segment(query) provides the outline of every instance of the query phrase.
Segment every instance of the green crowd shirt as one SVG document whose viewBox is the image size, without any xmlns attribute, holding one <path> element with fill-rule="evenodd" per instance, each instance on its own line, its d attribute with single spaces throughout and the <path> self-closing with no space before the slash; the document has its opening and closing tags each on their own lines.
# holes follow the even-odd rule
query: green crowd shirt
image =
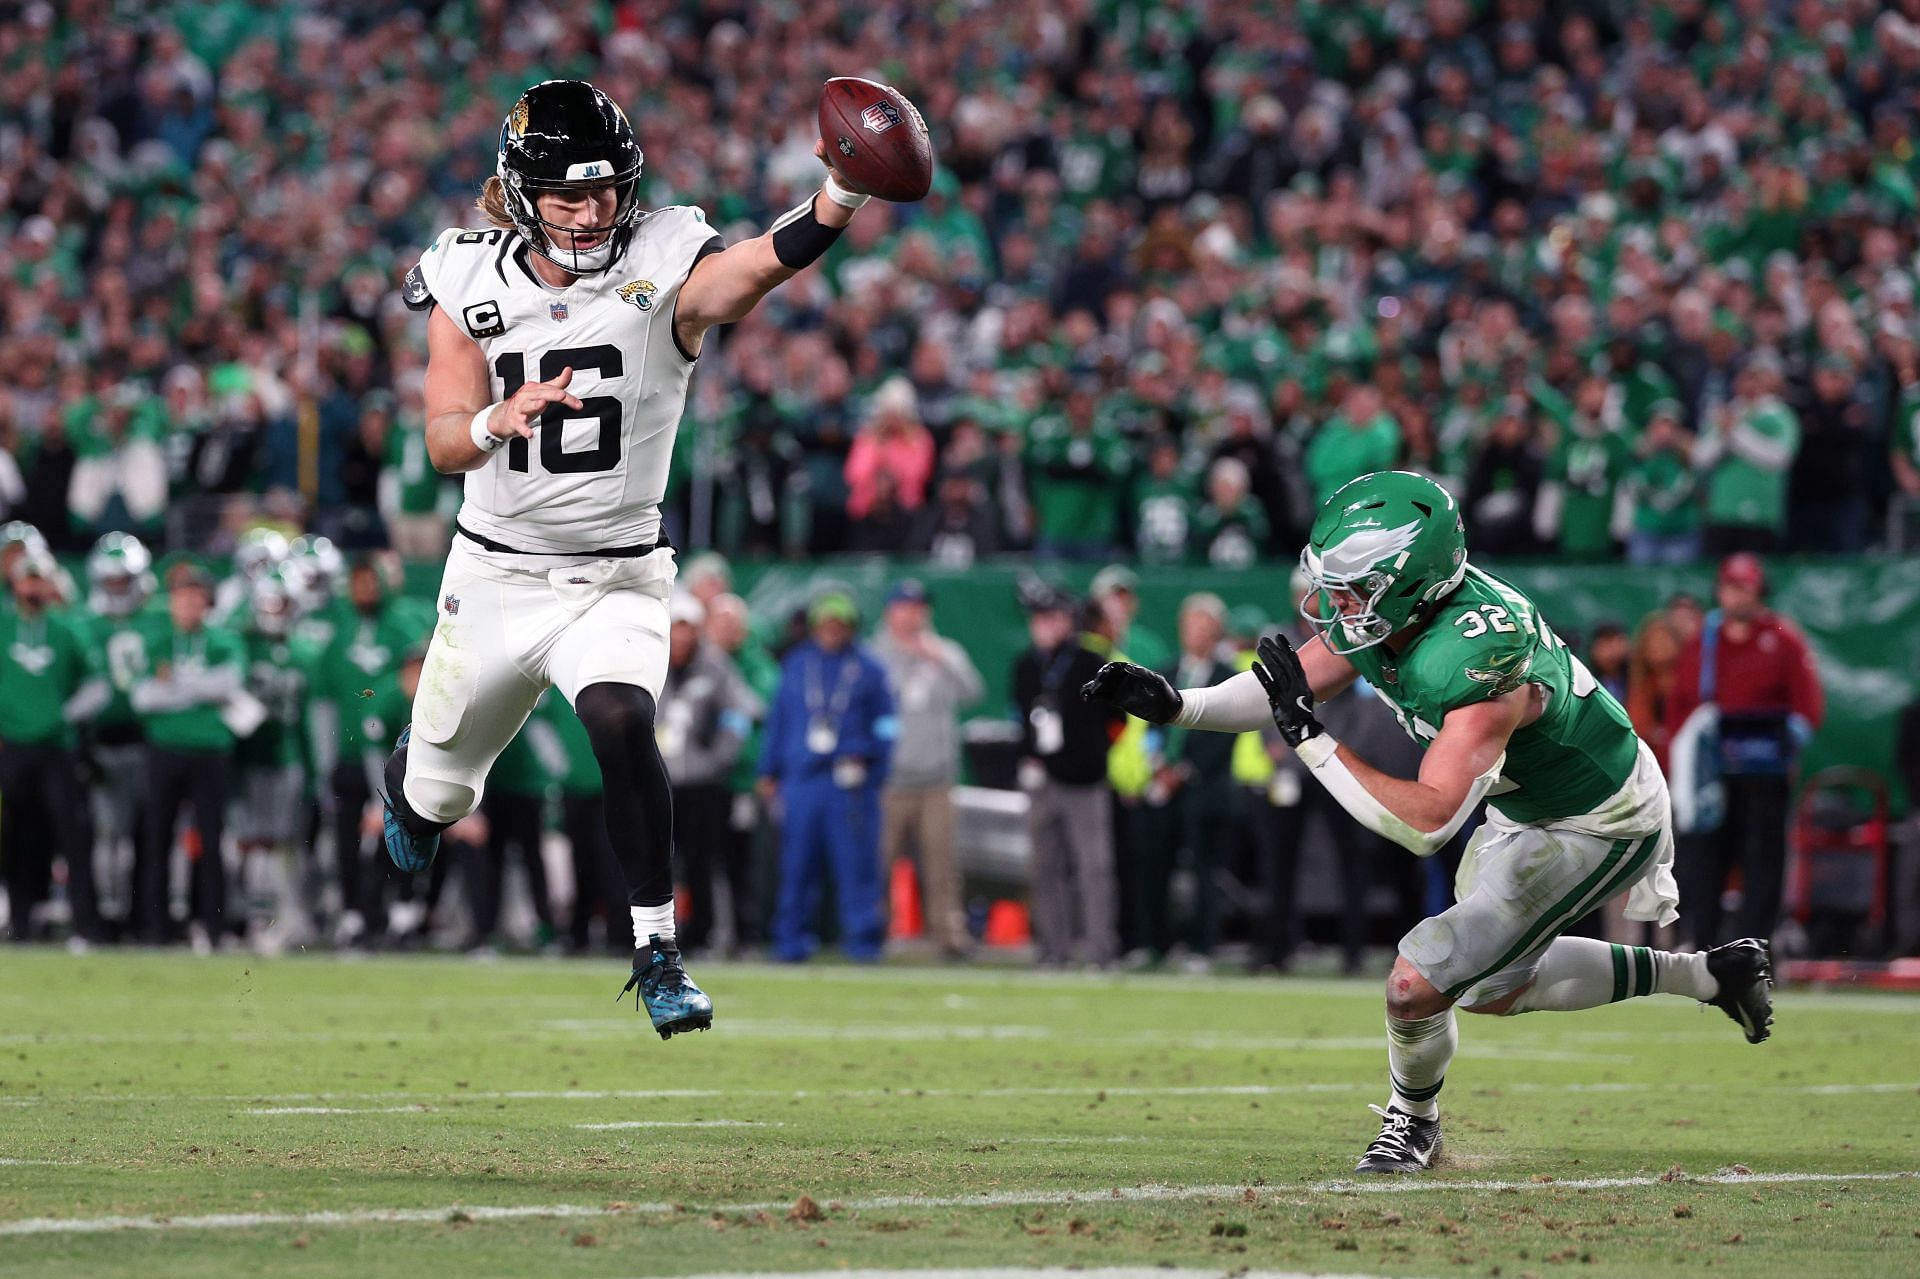
<svg viewBox="0 0 1920 1279">
<path fill-rule="evenodd" d="M 1788 478 L 1792 460 L 1800 445 L 1800 428 L 1796 414 L 1778 398 L 1768 397 L 1737 411 L 1736 424 L 1718 460 L 1712 466 L 1707 480 L 1706 521 L 1712 524 L 1754 526 L 1783 531 L 1785 527 Z M 1784 453 L 1784 460 L 1773 466 L 1742 453 L 1743 447 Z"/>
<path fill-rule="evenodd" d="M 1613 550 L 1611 523 L 1616 488 L 1627 468 L 1630 458 L 1627 444 L 1618 433 L 1603 430 L 1597 434 L 1586 434 L 1571 428 L 1562 435 L 1549 462 L 1549 477 L 1562 485 L 1563 497 L 1559 543 L 1560 552 L 1571 558 L 1589 560 L 1610 558 Z"/>
<path fill-rule="evenodd" d="M 587 733 L 577 714 L 565 698 L 555 694 L 548 694 L 534 714 L 551 725 L 565 754 L 567 766 L 557 779 L 563 793 L 573 795 L 600 795 L 603 789 L 600 769 Z"/>
<path fill-rule="evenodd" d="M 236 632 L 208 625 L 191 634 L 180 633 L 165 613 L 160 613 L 145 640 L 151 669 L 156 675 L 164 664 L 171 672 L 230 667 L 244 676 L 247 657 L 245 644 Z M 222 705 L 208 702 L 169 711 L 148 712 L 141 718 L 148 743 L 168 749 L 194 751 L 229 751 L 234 746 L 234 735 L 221 716 Z"/>
<path fill-rule="evenodd" d="M 1627 470 L 1626 481 L 1633 493 L 1633 527 L 1635 532 L 1655 536 L 1684 535 L 1698 529 L 1700 517 L 1697 478 L 1690 463 L 1670 450 L 1661 449 L 1634 461 Z"/>
<path fill-rule="evenodd" d="M 0 608 L 0 742 L 25 745 L 71 745 L 74 736 L 64 714 L 65 704 L 95 670 L 91 646 L 76 619 L 59 612 L 42 612 L 38 617 L 26 618 L 10 601 Z"/>
<path fill-rule="evenodd" d="M 1063 417 L 1049 415 L 1036 420 L 1031 427 L 1027 449 L 1027 464 L 1040 538 L 1045 542 L 1111 545 L 1116 541 L 1119 509 L 1115 488 L 1127 477 L 1131 457 L 1125 440 L 1099 427 L 1085 432 L 1073 432 Z"/>
<path fill-rule="evenodd" d="M 1145 564 L 1172 565 L 1185 563 L 1195 504 L 1192 484 L 1178 479 L 1157 479 L 1149 477 L 1138 486 L 1133 499 L 1134 538 L 1139 560 Z"/>
<path fill-rule="evenodd" d="M 1402 442 L 1401 430 L 1393 418 L 1384 412 L 1363 424 L 1353 424 L 1343 415 L 1334 417 L 1311 438 L 1305 451 L 1304 466 L 1317 504 L 1323 502 L 1341 485 L 1362 475 L 1393 468 L 1398 461 Z"/>
</svg>

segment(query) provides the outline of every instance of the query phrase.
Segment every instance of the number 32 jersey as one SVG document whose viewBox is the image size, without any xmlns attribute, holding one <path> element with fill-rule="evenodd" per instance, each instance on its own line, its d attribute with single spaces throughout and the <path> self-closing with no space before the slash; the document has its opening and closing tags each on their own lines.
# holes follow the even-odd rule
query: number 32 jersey
<svg viewBox="0 0 1920 1279">
<path fill-rule="evenodd" d="M 1500 579 L 1469 565 L 1463 583 L 1439 606 L 1430 622 L 1397 655 L 1383 644 L 1351 654 L 1348 658 L 1394 712 L 1404 729 L 1424 746 L 1432 742 L 1448 712 L 1534 683 L 1543 687 L 1548 702 L 1540 718 L 1516 731 L 1510 740 L 1500 781 L 1488 793 L 1488 803 L 1512 822 L 1530 825 L 1592 813 L 1620 790 L 1633 774 L 1639 743 L 1626 712 L 1549 627 L 1525 595 Z"/>
<path fill-rule="evenodd" d="M 641 217 L 625 253 L 608 271 L 578 278 L 567 288 L 554 289 L 536 278 L 528 246 L 515 231 L 447 229 L 431 244 L 405 280 L 404 295 L 410 308 L 426 311 L 435 305 L 486 354 L 494 401 L 504 400 L 526 382 L 550 380 L 571 366 L 570 392 L 583 403 L 579 410 L 556 405 L 536 424 L 532 440 L 515 438 L 466 476 L 460 524 L 474 533 L 525 551 L 567 554 L 655 541 L 671 456 L 694 363 L 673 332 L 679 290 L 698 259 L 722 244 L 697 207 L 670 205 Z"/>
</svg>

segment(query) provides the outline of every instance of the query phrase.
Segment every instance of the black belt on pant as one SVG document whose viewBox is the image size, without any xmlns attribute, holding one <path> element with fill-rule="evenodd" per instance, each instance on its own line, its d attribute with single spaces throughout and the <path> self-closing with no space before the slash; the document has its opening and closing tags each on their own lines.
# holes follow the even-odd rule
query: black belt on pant
<svg viewBox="0 0 1920 1279">
<path fill-rule="evenodd" d="M 508 554 L 581 558 L 638 558 L 646 556 L 663 547 L 671 547 L 671 543 L 663 529 L 653 542 L 631 546 L 559 552 L 547 551 L 529 551 L 507 545 L 470 531 L 456 521 L 456 532 L 489 552 Z"/>
</svg>

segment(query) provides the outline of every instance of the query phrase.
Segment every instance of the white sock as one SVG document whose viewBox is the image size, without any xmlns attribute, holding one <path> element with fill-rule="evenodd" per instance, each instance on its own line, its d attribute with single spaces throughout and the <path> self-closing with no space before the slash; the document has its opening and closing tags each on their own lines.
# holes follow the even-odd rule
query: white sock
<svg viewBox="0 0 1920 1279">
<path fill-rule="evenodd" d="M 1456 1013 L 1450 1008 L 1443 1013 L 1422 1019 L 1402 1020 L 1389 1016 L 1387 1020 L 1389 1062 L 1392 1088 L 1391 1105 L 1419 1118 L 1434 1118 L 1438 1113 L 1436 1098 L 1443 1084 L 1445 1072 L 1457 1046 Z"/>
<path fill-rule="evenodd" d="M 1638 963 L 1644 957 L 1650 957 L 1653 967 L 1653 987 L 1655 993 L 1674 994 L 1704 1002 L 1718 994 L 1718 984 L 1707 968 L 1705 952 L 1684 954 L 1637 947 L 1631 949 Z"/>
<path fill-rule="evenodd" d="M 1557 938 L 1543 955 L 1535 981 L 1514 1004 L 1511 1012 L 1583 1010 L 1643 995 L 1669 993 L 1705 1001 L 1717 992 L 1717 984 L 1706 970 L 1704 954 L 1683 955 L 1641 947 L 1631 947 L 1578 937 Z"/>
<path fill-rule="evenodd" d="M 648 938 L 657 936 L 662 941 L 675 941 L 674 901 L 670 900 L 655 906 L 629 906 L 637 945 L 644 947 Z"/>
</svg>

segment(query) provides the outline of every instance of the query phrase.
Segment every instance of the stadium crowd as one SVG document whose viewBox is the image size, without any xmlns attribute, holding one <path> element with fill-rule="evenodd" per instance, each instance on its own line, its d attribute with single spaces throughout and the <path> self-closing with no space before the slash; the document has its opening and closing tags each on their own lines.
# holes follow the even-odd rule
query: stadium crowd
<svg viewBox="0 0 1920 1279">
<path fill-rule="evenodd" d="M 1444 903 L 1466 833 L 1429 863 L 1407 858 L 1342 813 L 1272 730 L 1233 736 L 1152 727 L 1082 699 L 1077 690 L 1106 659 L 1143 660 L 1183 687 L 1214 685 L 1249 667 L 1260 635 L 1305 625 L 1197 592 L 1181 603 L 1173 644 L 1137 619 L 1136 576 L 1121 564 L 1102 569 L 1084 601 L 1034 579 L 1021 590 L 1031 639 L 1010 669 L 1011 769 L 968 749 L 961 718 L 973 709 L 998 719 L 970 653 L 935 630 L 930 592 L 911 577 L 892 586 L 876 625 L 832 587 L 793 613 L 771 644 L 756 635 L 725 560 L 696 555 L 672 603 L 669 666 L 657 723 L 677 820 L 674 866 L 683 946 L 804 961 L 827 942 L 872 961 L 924 901 L 926 942 L 950 958 L 971 954 L 985 932 L 987 900 L 966 895 L 955 790 L 964 780 L 1022 791 L 1034 953 L 1041 964 L 1213 964 L 1223 940 L 1253 968 L 1287 969 L 1311 931 L 1356 971 L 1374 941 Z M 196 949 L 440 945 L 491 953 L 501 946 L 624 953 L 632 946 L 622 876 L 606 837 L 600 772 L 579 719 L 551 692 L 496 766 L 477 814 L 453 826 L 429 876 L 394 872 L 381 845 L 377 788 L 390 741 L 407 719 L 432 612 L 396 589 L 395 558 L 257 530 L 244 534 L 228 581 L 183 558 L 159 577 L 146 547 L 126 534 L 108 534 L 73 582 L 37 532 L 18 522 L 0 529 L 0 569 L 10 589 L 0 626 L 0 876 L 13 940 L 190 942 Z M 1766 610 L 1760 562 L 1735 554 L 1721 568 L 1713 614 L 1683 594 L 1628 629 L 1605 622 L 1584 639 L 1587 662 L 1666 765 L 1703 700 L 1716 702 L 1723 737 L 1743 733 L 1742 766 L 1726 768 L 1726 819 L 1681 833 L 1682 939 L 1705 947 L 1739 932 L 1769 933 L 1782 914 L 1788 773 L 1825 707 L 1808 649 L 1792 624 Z M 1344 739 L 1406 775 L 1418 769 L 1418 749 L 1364 685 L 1320 710 Z M 1337 883 L 1337 907 L 1309 912 L 1299 898 L 1316 840 Z M 1920 883 L 1897 888 L 1895 951 L 1920 944 Z M 1919 702 L 1902 718 L 1901 768 L 1918 768 Z M 886 891 L 904 861 L 915 867 L 912 904 Z M 872 802 L 864 819 L 836 820 L 848 789 Z M 1619 941 L 1639 941 L 1623 918 L 1592 921 Z M 1723 887 L 1739 868 L 1738 911 L 1723 911 Z M 508 863 L 520 866 L 525 892 L 504 891 Z M 508 899 L 531 908 L 524 921 L 502 916 Z"/>
<path fill-rule="evenodd" d="M 825 76 L 865 67 L 920 100 L 943 168 L 922 205 L 870 208 L 818 275 L 788 286 L 704 360 L 672 493 L 677 527 L 732 553 L 920 552 L 951 562 L 1007 551 L 1233 564 L 1289 549 L 1317 498 L 1351 475 L 1394 463 L 1440 475 L 1466 502 L 1479 550 L 1667 560 L 1743 548 L 1846 552 L 1898 538 L 1920 497 L 1914 236 L 1920 0 L 1551 5 L 1536 1 L 1185 6 L 1114 0 L 937 10 L 905 3 L 771 6 L 653 0 L 526 8 L 487 0 L 391 5 L 115 4 L 9 5 L 0 34 L 0 507 L 73 551 L 116 529 L 179 548 L 227 550 L 254 521 L 429 558 L 444 540 L 450 492 L 425 462 L 419 427 L 422 330 L 399 304 L 399 277 L 443 226 L 468 224 L 505 103 L 541 76 L 590 74 L 629 108 L 648 157 L 647 199 L 699 203 L 731 238 L 756 232 L 815 178 L 813 92 Z"/>
<path fill-rule="evenodd" d="M 6 732 L 8 821 L 15 933 L 29 932 L 51 870 L 17 854 L 114 841 L 101 884 L 69 871 L 65 896 L 81 936 L 117 917 L 134 936 L 171 934 L 169 859 L 148 855 L 186 806 L 194 936 L 203 944 L 290 901 L 340 941 L 418 929 L 450 866 L 467 871 L 472 945 L 495 935 L 502 864 L 521 855 L 544 937 L 618 931 L 590 753 L 556 697 L 492 779 L 485 814 L 457 831 L 430 884 L 388 886 L 366 814 L 426 625 L 384 552 L 426 561 L 445 549 L 456 491 L 426 463 L 420 421 L 424 331 L 399 302 L 399 278 L 442 227 L 469 224 L 506 104 L 543 76 L 589 75 L 628 108 L 648 157 L 646 199 L 701 204 L 730 240 L 755 233 L 817 180 L 813 94 L 826 76 L 865 68 L 919 102 L 943 164 L 931 196 L 910 208 L 871 204 L 819 271 L 782 289 L 702 358 L 668 498 L 676 538 L 746 556 L 894 552 L 961 566 L 994 554 L 1235 566 L 1291 554 L 1317 501 L 1354 474 L 1400 464 L 1438 476 L 1462 498 L 1475 552 L 1677 563 L 1742 550 L 1842 553 L 1908 545 L 1920 495 L 1920 313 L 1916 313 L 1920 0 L 1561 5 L 1528 0 L 1200 5 L 1094 0 L 1048 5 L 621 3 L 68 4 L 0 5 L 0 514 L 39 530 L 12 538 L 7 623 L 37 664 L 34 733 Z M 1046 762 L 1026 781 L 1062 830 L 1084 834 L 1085 787 L 1114 794 L 1112 881 L 1049 865 L 1036 920 L 1046 958 L 1171 950 L 1165 875 L 1125 849 L 1200 850 L 1271 848 L 1267 795 L 1298 794 L 1269 750 L 1166 737 L 1101 771 Z M 781 865 L 818 867 L 845 850 L 777 840 L 767 815 L 796 798 L 758 739 L 784 679 L 733 597 L 689 570 L 676 651 L 711 668 L 692 743 L 669 755 L 686 821 L 728 837 L 681 841 L 714 864 L 682 868 L 690 884 L 727 881 L 733 917 L 690 923 L 690 946 L 720 936 L 810 951 L 814 903 L 778 900 Z M 1208 679 L 1243 657 L 1248 628 L 1201 599 L 1152 662 Z M 1035 649 L 1147 650 L 1103 590 L 1091 605 L 1035 607 Z M 176 567 L 151 608 L 130 609 L 101 583 L 144 582 L 146 550 L 236 556 L 232 587 Z M 579 909 L 563 923 L 534 852 L 550 793 L 573 850 Z M 91 831 L 56 796 L 77 725 L 105 790 Z M 939 803 L 883 793 L 886 840 L 939 839 Z M 890 625 L 877 663 L 948 667 Z M 936 791 L 952 782 L 951 756 L 933 750 L 901 784 Z M 1204 958 L 1215 931 L 1204 887 L 1179 943 Z M 955 896 L 934 884 L 941 945 L 964 949 Z M 87 589 L 62 585 L 51 553 L 90 553 Z M 1594 637 L 1596 674 L 1650 632 Z M 953 720 L 966 680 L 950 669 L 929 724 Z M 1060 921 L 1094 910 L 1113 931 L 1063 942 Z M 221 883 L 219 849 L 248 849 L 240 889 Z M 101 763 L 112 750 L 156 752 L 147 771 Z M 841 919 L 842 942 L 866 946 L 873 919 Z M 1035 658 L 1034 698 L 1066 678 Z"/>
</svg>

